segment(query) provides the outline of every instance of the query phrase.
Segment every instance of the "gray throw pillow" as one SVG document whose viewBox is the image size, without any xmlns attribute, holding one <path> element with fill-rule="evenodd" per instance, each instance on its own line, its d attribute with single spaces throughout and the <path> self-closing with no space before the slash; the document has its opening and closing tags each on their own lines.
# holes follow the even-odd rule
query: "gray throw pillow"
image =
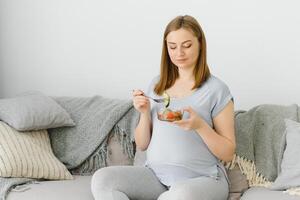
<svg viewBox="0 0 300 200">
<path fill-rule="evenodd" d="M 33 91 L 31 92 L 27 92 L 11 98 L 0 99 L 0 119 L 19 131 L 41 130 L 44 129 L 60 127 L 65 126 L 74 126 L 75 124 L 68 113 L 53 99 L 41 93 L 42 92 Z"/>
<path fill-rule="evenodd" d="M 271 186 L 271 189 L 278 190 L 284 190 L 292 187 L 296 187 L 300 186 L 300 147 L 300 123 L 293 121 L 294 120 L 285 119 L 286 131 L 286 147 L 284 152 L 282 161 L 281 166 L 281 171 L 278 176 L 274 182 Z"/>
</svg>

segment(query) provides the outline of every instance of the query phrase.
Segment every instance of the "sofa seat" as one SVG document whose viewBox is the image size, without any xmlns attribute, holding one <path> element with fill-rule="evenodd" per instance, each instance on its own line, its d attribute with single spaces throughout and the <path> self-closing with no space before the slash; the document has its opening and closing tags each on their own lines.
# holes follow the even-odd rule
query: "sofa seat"
<svg viewBox="0 0 300 200">
<path fill-rule="evenodd" d="M 275 200 L 300 200 L 300 197 L 298 196 L 291 195 L 281 192 L 283 191 L 278 191 L 270 190 L 266 188 L 262 187 L 252 187 L 245 191 L 241 198 L 241 200 L 268 200 L 266 199 Z"/>
<path fill-rule="evenodd" d="M 31 188 L 22 192 L 11 191 L 7 196 L 7 200 L 51 200 L 94 200 L 91 191 L 90 187 L 91 177 L 93 176 L 80 176 L 74 175 L 74 180 L 50 181 L 44 181 L 37 184 L 30 184 L 29 187 Z"/>
</svg>

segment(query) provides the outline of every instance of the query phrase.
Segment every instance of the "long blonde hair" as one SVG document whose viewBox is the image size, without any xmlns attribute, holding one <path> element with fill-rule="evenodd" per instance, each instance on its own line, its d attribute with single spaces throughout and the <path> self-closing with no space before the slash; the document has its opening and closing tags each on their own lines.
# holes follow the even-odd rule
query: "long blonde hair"
<svg viewBox="0 0 300 200">
<path fill-rule="evenodd" d="M 167 47 L 167 43 L 166 38 L 171 31 L 175 31 L 181 28 L 183 28 L 191 32 L 198 38 L 199 46 L 199 54 L 198 59 L 196 65 L 194 69 L 195 83 L 192 89 L 200 87 L 207 79 L 210 75 L 210 71 L 207 64 L 206 47 L 206 41 L 204 33 L 201 27 L 194 17 L 187 15 L 182 16 L 178 16 L 169 22 L 166 28 L 164 33 L 162 53 L 161 60 L 160 75 L 160 79 L 154 88 L 154 92 L 159 95 L 162 95 L 163 92 L 174 84 L 179 75 L 177 67 L 172 63 L 168 53 Z"/>
</svg>

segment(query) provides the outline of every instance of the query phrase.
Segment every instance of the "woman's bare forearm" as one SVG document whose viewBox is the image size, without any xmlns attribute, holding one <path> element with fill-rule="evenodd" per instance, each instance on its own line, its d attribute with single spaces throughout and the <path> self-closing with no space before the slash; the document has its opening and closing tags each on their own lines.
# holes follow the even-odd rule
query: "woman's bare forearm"
<svg viewBox="0 0 300 200">
<path fill-rule="evenodd" d="M 143 151 L 146 150 L 150 142 L 151 136 L 152 127 L 151 126 L 151 120 L 150 113 L 141 113 L 139 122 L 135 130 L 135 141 L 137 148 Z"/>
</svg>

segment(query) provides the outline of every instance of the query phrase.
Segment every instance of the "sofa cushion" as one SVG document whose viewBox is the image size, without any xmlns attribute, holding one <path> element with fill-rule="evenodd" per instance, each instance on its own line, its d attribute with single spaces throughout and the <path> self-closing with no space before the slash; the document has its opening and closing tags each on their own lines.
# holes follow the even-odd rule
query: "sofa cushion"
<svg viewBox="0 0 300 200">
<path fill-rule="evenodd" d="M 56 158 L 51 149 L 50 140 L 48 135 L 47 130 L 33 131 L 22 133 L 17 131 L 4 122 L 0 120 L 0 177 L 24 177 L 31 178 L 58 179 L 72 179 L 72 176 L 64 165 Z"/>
<path fill-rule="evenodd" d="M 14 128 L 19 131 L 38 130 L 60 127 L 65 126 L 74 126 L 75 124 L 68 113 L 57 103 L 50 97 L 46 96 L 39 92 L 26 92 L 15 97 L 11 98 L 0 99 L 0 120 L 4 121 Z"/>
<path fill-rule="evenodd" d="M 284 193 L 281 191 L 275 191 L 262 187 L 252 187 L 249 189 L 242 195 L 241 200 L 269 200 L 267 199 L 274 200 L 300 200 L 300 197 L 298 196 L 294 196 Z"/>
<path fill-rule="evenodd" d="M 52 181 L 37 182 L 39 184 L 32 184 L 28 185 L 29 189 L 22 192 L 11 191 L 7 196 L 7 200 L 42 200 L 40 199 L 47 200 L 94 200 L 90 188 L 91 176 L 78 176 L 74 175 L 74 180 Z"/>
<path fill-rule="evenodd" d="M 116 134 L 112 133 L 111 133 L 108 141 L 107 152 L 107 159 L 106 157 L 107 166 L 124 165 L 133 165 L 133 159 L 129 158 L 129 155 L 124 151 Z"/>
<path fill-rule="evenodd" d="M 292 120 L 286 119 L 285 118 L 286 130 L 286 147 L 284 152 L 282 161 L 281 166 L 281 171 L 278 176 L 274 182 L 271 186 L 272 189 L 277 190 L 282 190 L 300 186 L 300 156 L 299 158 L 300 150 L 300 123 L 297 122 Z"/>
<path fill-rule="evenodd" d="M 249 185 L 246 176 L 242 174 L 241 170 L 239 168 L 237 164 L 233 169 L 228 170 L 227 168 L 226 170 L 227 174 L 230 181 L 230 187 L 229 189 L 230 193 L 239 193 L 241 194 L 249 188 Z"/>
</svg>

